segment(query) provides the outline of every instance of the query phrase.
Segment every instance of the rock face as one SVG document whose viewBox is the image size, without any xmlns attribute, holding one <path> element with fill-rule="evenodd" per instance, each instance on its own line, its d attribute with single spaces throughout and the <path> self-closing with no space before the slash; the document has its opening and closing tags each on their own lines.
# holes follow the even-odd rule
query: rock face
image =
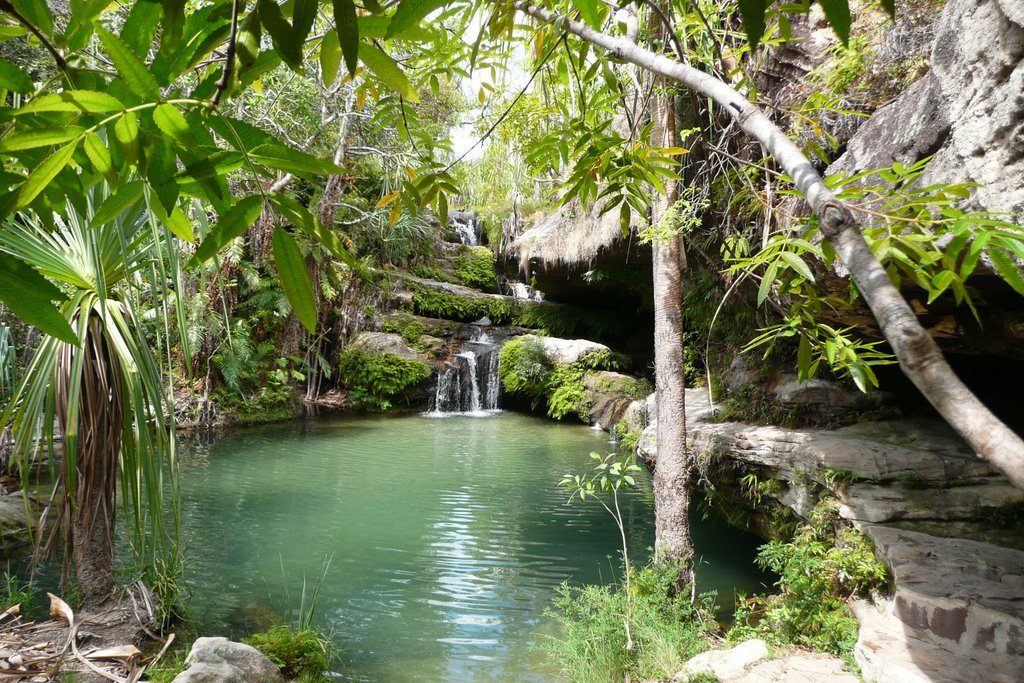
<svg viewBox="0 0 1024 683">
<path fill-rule="evenodd" d="M 974 196 L 977 206 L 989 211 L 1004 212 L 1024 221 L 1024 89 L 1024 6 L 1017 0 L 959 0 L 946 4 L 936 25 L 929 72 L 889 105 L 876 112 L 849 142 L 846 153 L 828 169 L 828 173 L 857 171 L 888 166 L 897 161 L 908 164 L 933 154 L 922 183 L 973 181 L 982 185 Z"/>
<path fill-rule="evenodd" d="M 650 392 L 650 384 L 643 380 L 619 373 L 607 371 L 603 371 L 586 375 L 584 379 L 585 399 L 588 406 L 589 422 L 610 431 L 622 418 L 633 401 L 644 396 Z"/>
<path fill-rule="evenodd" d="M 578 361 L 587 355 L 597 353 L 610 353 L 610 349 L 603 344 L 583 339 L 564 339 L 546 336 L 527 335 L 523 338 L 536 339 L 543 347 L 545 356 L 557 365 L 573 363 Z"/>
<path fill-rule="evenodd" d="M 176 677 L 172 683 L 285 683 L 285 678 L 278 667 L 259 651 L 248 645 L 231 641 L 221 637 L 204 637 L 196 640 L 186 660 L 188 668 Z"/>
</svg>

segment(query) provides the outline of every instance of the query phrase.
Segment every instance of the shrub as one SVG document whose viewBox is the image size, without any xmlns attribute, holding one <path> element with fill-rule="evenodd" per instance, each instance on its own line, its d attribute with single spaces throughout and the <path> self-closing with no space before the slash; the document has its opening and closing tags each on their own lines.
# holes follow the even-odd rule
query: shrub
<svg viewBox="0 0 1024 683">
<path fill-rule="evenodd" d="M 480 246 L 474 247 L 463 245 L 459 249 L 455 264 L 454 277 L 459 284 L 484 291 L 492 292 L 497 289 L 497 285 L 494 254 L 489 248 Z"/>
<path fill-rule="evenodd" d="M 863 595 L 888 583 L 888 569 L 876 559 L 871 541 L 838 518 L 836 500 L 824 497 L 811 512 L 809 523 L 799 528 L 790 542 L 773 541 L 761 547 L 757 561 L 761 567 L 778 573 L 780 594 L 748 602 L 737 610 L 736 623 L 729 635 L 729 640 L 738 641 L 758 636 L 776 644 L 794 644 L 850 658 L 857 638 L 858 624 L 847 606 L 847 600 L 853 595 Z"/>
<path fill-rule="evenodd" d="M 278 666 L 289 679 L 298 678 L 305 680 L 320 680 L 330 664 L 330 644 L 315 631 L 311 629 L 294 630 L 287 626 L 273 626 L 267 631 L 255 634 L 243 641 L 259 650 Z"/>
<path fill-rule="evenodd" d="M 391 407 L 392 400 L 400 397 L 404 400 L 408 400 L 408 391 L 428 378 L 432 373 L 431 366 L 424 361 L 406 358 L 393 354 L 385 353 L 370 354 L 358 349 L 349 348 L 342 353 L 339 362 L 341 377 L 347 388 L 350 396 L 356 403 L 378 410 L 385 410 Z"/>
<path fill-rule="evenodd" d="M 678 574 L 673 567 L 656 565 L 632 572 L 632 596 L 627 595 L 621 586 L 589 586 L 573 588 L 563 584 L 549 614 L 562 625 L 562 638 L 549 640 L 548 649 L 568 680 L 585 682 L 660 679 L 671 678 L 689 658 L 709 648 L 706 635 L 715 625 L 711 616 L 712 596 L 703 595 L 691 606 L 689 590 L 673 591 Z M 628 649 L 624 625 L 629 614 L 634 647 Z M 627 597 L 632 597 L 631 610 L 627 604 Z"/>
</svg>

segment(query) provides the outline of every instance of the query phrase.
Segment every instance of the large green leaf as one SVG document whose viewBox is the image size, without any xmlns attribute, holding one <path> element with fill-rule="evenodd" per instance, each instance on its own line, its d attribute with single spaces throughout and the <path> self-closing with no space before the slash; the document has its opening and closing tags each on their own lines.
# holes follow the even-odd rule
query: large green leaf
<svg viewBox="0 0 1024 683">
<path fill-rule="evenodd" d="M 175 236 L 184 241 L 191 243 L 196 241 L 192 225 L 179 206 L 175 205 L 169 214 L 160 202 L 151 202 L 150 207 L 154 214 L 161 223 L 168 227 Z"/>
<path fill-rule="evenodd" d="M 78 144 L 78 138 L 57 150 L 38 165 L 28 176 L 19 193 L 18 198 L 14 206 L 14 210 L 21 210 L 25 208 L 44 190 L 60 171 L 64 169 L 72 157 Z"/>
<path fill-rule="evenodd" d="M 53 18 L 49 8 L 48 3 L 44 0 L 9 0 L 11 5 L 36 28 L 46 35 L 52 35 L 54 29 Z"/>
<path fill-rule="evenodd" d="M 188 122 L 175 105 L 168 104 L 161 104 L 153 110 L 153 119 L 159 129 L 176 143 L 185 147 L 191 147 L 194 143 L 194 137 Z"/>
<path fill-rule="evenodd" d="M 138 153 L 139 147 L 137 117 L 134 112 L 127 112 L 114 123 L 114 136 L 121 153 L 129 164 L 134 164 L 138 159 Z"/>
<path fill-rule="evenodd" d="M 573 0 L 572 4 L 579 12 L 585 23 L 598 31 L 601 27 L 601 18 L 597 0 Z"/>
<path fill-rule="evenodd" d="M 304 259 L 298 246 L 293 237 L 284 228 L 276 227 L 272 239 L 273 252 L 283 290 L 296 315 L 305 328 L 311 333 L 315 333 L 317 317 L 315 296 Z"/>
<path fill-rule="evenodd" d="M 250 151 L 250 157 L 256 162 L 277 170 L 301 175 L 306 174 L 328 174 L 341 173 L 343 169 L 329 161 L 276 143 L 261 144 Z"/>
<path fill-rule="evenodd" d="M 134 53 L 143 59 L 147 56 L 155 35 L 161 12 L 158 4 L 144 1 L 134 3 L 125 22 L 121 37 Z"/>
<path fill-rule="evenodd" d="M 275 0 L 259 0 L 258 8 L 262 25 L 266 27 L 278 52 L 287 65 L 296 72 L 301 72 L 303 59 L 302 50 L 302 40 L 297 37 L 292 27 L 283 16 L 280 7 Z"/>
<path fill-rule="evenodd" d="M 851 25 L 851 17 L 849 5 L 849 0 L 818 0 L 823 10 L 827 20 L 844 45 L 848 43 L 849 36 Z"/>
<path fill-rule="evenodd" d="M 25 130 L 0 139 L 0 152 L 9 152 L 48 146 L 65 143 L 79 136 L 84 130 L 76 125 L 57 128 L 49 127 Z"/>
<path fill-rule="evenodd" d="M 86 90 L 68 90 L 61 93 L 44 95 L 36 98 L 13 112 L 16 116 L 45 112 L 63 112 L 104 113 L 124 110 L 124 106 L 117 98 L 105 93 Z"/>
<path fill-rule="evenodd" d="M 99 173 L 112 181 L 114 167 L 110 153 L 104 141 L 96 133 L 90 133 L 85 138 L 83 147 L 94 169 Z"/>
<path fill-rule="evenodd" d="M 429 13 L 446 5 L 449 0 L 402 0 L 393 16 L 387 32 L 387 38 L 395 36 L 402 37 L 405 30 L 418 28 L 421 22 Z"/>
<path fill-rule="evenodd" d="M 385 84 L 411 102 L 418 102 L 418 96 L 410 81 L 395 60 L 372 44 L 365 44 L 361 46 L 359 57 L 368 68 Z"/>
<path fill-rule="evenodd" d="M 315 21 L 317 15 L 319 4 L 319 0 L 294 0 L 293 10 L 292 14 L 293 20 L 293 28 L 296 40 L 301 43 L 306 39 L 310 32 Z"/>
<path fill-rule="evenodd" d="M 338 76 L 342 55 L 338 35 L 336 31 L 332 30 L 325 33 L 321 42 L 319 56 L 321 70 L 322 80 L 325 86 L 329 88 L 334 84 Z"/>
<path fill-rule="evenodd" d="M 160 98 L 160 88 L 156 79 L 143 62 L 129 45 L 101 26 L 97 26 L 96 31 L 119 75 L 134 93 L 146 101 L 154 101 Z"/>
<path fill-rule="evenodd" d="M 328 250 L 331 254 L 350 267 L 354 269 L 357 265 L 354 257 L 342 244 L 338 237 L 330 229 L 325 227 L 310 211 L 297 200 L 290 196 L 283 193 L 272 193 L 267 195 L 274 206 L 291 224 L 303 230 L 308 235 Z"/>
<path fill-rule="evenodd" d="M 200 245 L 195 254 L 189 263 L 189 267 L 195 267 L 212 257 L 233 239 L 244 233 L 259 217 L 263 208 L 263 197 L 259 195 L 250 195 L 241 199 L 225 213 L 213 227 Z"/>
<path fill-rule="evenodd" d="M 0 298 L 18 318 L 46 333 L 70 344 L 77 344 L 77 337 L 67 321 L 52 302 L 63 300 L 65 295 L 36 271 L 22 261 L 0 251 Z"/>
<path fill-rule="evenodd" d="M 738 0 L 739 7 L 742 21 L 747 37 L 751 47 L 756 47 L 760 41 L 765 29 L 765 15 L 769 4 L 769 0 Z"/>
<path fill-rule="evenodd" d="M 383 39 L 387 38 L 392 19 L 392 16 L 382 16 L 364 15 L 357 18 L 359 35 L 361 39 Z M 403 40 L 423 41 L 430 40 L 432 36 L 431 32 L 420 25 L 416 25 L 403 29 L 399 37 Z"/>
<path fill-rule="evenodd" d="M 91 226 L 96 227 L 103 225 L 117 219 L 141 199 L 143 190 L 143 181 L 136 180 L 123 185 L 105 199 L 96 209 L 91 222 Z"/>
<path fill-rule="evenodd" d="M 358 63 L 360 49 L 359 34 L 355 4 L 352 0 L 333 0 L 333 11 L 340 44 L 349 73 L 354 76 Z"/>
<path fill-rule="evenodd" d="M 32 81 L 27 74 L 15 65 L 5 59 L 0 58 L 0 88 L 19 93 L 28 93 L 33 91 L 34 87 Z"/>
</svg>

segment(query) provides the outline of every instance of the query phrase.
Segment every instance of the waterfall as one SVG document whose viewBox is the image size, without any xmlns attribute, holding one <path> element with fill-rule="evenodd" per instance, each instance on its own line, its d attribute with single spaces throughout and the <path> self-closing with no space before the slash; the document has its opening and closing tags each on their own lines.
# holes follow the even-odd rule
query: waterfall
<svg viewBox="0 0 1024 683">
<path fill-rule="evenodd" d="M 482 227 L 482 221 L 471 212 L 455 211 L 449 212 L 449 224 L 455 231 L 459 238 L 460 243 L 470 246 L 479 246 Z"/>
<path fill-rule="evenodd" d="M 498 410 L 500 387 L 498 375 L 498 365 L 500 348 L 483 329 L 476 329 L 471 338 L 463 343 L 461 350 L 453 355 L 439 373 L 432 409 L 427 415 L 436 416 L 451 414 L 485 415 Z"/>
</svg>

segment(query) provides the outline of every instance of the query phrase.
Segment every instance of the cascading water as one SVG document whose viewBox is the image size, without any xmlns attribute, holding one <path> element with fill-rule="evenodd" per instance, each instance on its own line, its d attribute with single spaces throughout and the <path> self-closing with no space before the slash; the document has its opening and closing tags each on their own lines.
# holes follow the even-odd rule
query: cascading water
<svg viewBox="0 0 1024 683">
<path fill-rule="evenodd" d="M 476 217 L 476 215 L 470 212 L 453 211 L 449 213 L 449 224 L 455 231 L 459 238 L 460 243 L 470 246 L 479 246 L 482 227 L 482 221 Z"/>
<path fill-rule="evenodd" d="M 435 416 L 449 414 L 488 414 L 498 410 L 499 390 L 498 365 L 500 348 L 483 329 L 477 329 L 471 339 L 464 342 L 462 349 L 447 362 L 445 368 L 439 373 L 432 410 L 428 414 Z"/>
</svg>

